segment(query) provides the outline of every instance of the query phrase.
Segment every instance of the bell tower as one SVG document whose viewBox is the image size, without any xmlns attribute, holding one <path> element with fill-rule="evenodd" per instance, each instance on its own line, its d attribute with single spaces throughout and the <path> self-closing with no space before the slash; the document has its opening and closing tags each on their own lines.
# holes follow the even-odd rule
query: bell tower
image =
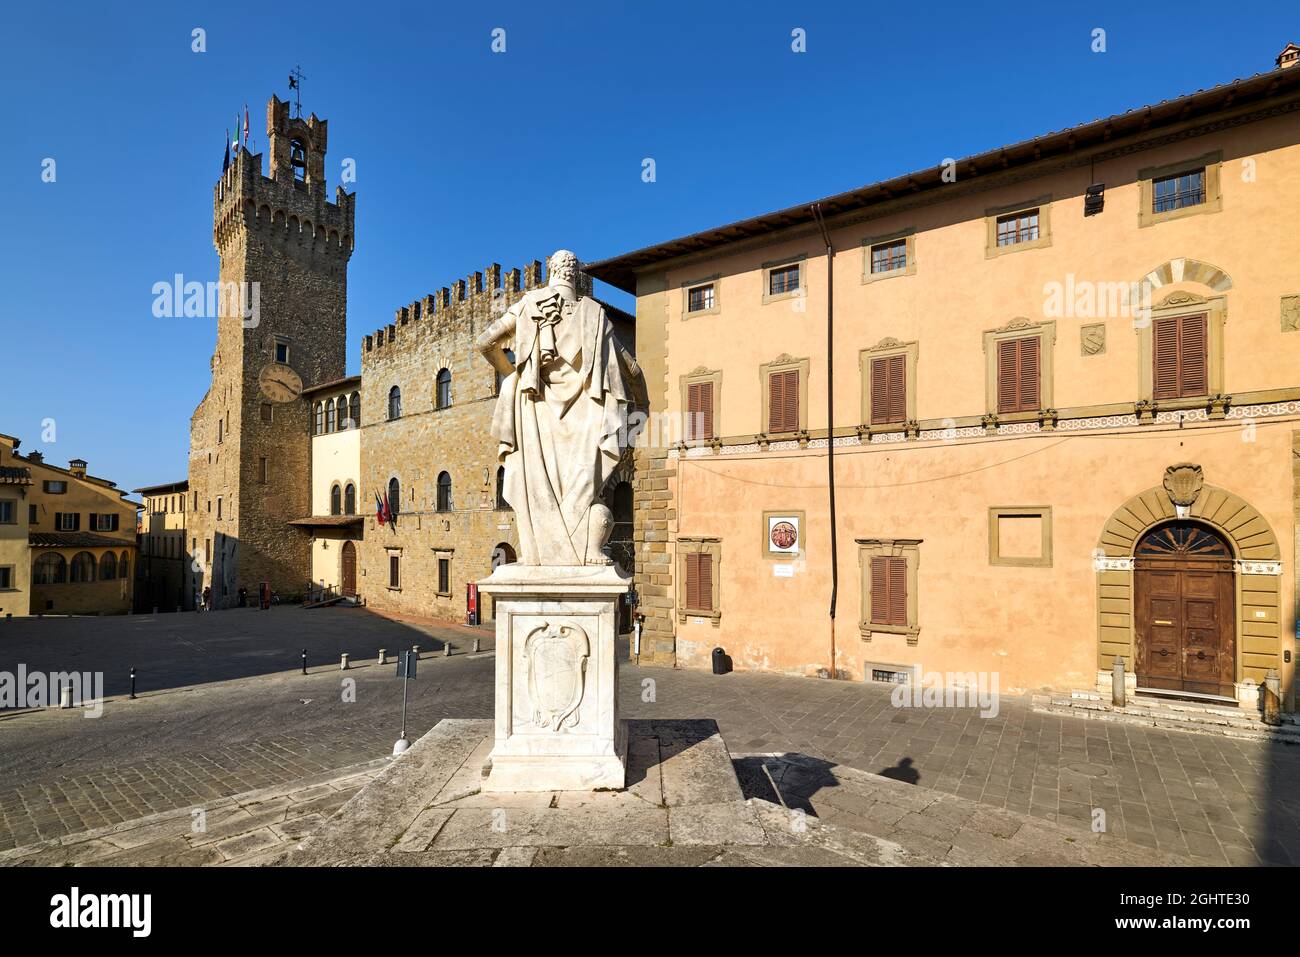
<svg viewBox="0 0 1300 957">
<path fill-rule="evenodd" d="M 311 576 L 308 535 L 289 521 L 310 515 L 310 421 L 308 404 L 297 398 L 297 391 L 345 376 L 347 267 L 353 247 L 355 197 L 337 186 L 331 202 L 324 177 L 329 125 L 316 115 L 290 117 L 290 104 L 272 96 L 267 106 L 268 175 L 262 175 L 263 156 L 240 149 L 214 188 L 214 245 L 218 253 L 223 308 L 219 310 L 210 388 L 191 418 L 189 526 L 193 591 L 211 587 L 214 607 L 232 607 L 242 585 L 252 599 L 262 581 L 285 598 L 302 592 Z"/>
</svg>

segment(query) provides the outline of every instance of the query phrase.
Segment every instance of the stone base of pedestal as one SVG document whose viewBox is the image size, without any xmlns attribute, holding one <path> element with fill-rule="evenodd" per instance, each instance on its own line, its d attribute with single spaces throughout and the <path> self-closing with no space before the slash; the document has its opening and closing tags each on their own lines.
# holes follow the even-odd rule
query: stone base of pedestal
<svg viewBox="0 0 1300 957">
<path fill-rule="evenodd" d="M 613 566 L 529 566 L 514 564 L 500 566 L 479 585 L 480 591 L 493 597 L 496 620 L 496 682 L 494 744 L 484 791 L 509 792 L 621 789 L 626 784 L 627 730 L 618 716 L 615 642 L 618 604 L 631 582 Z"/>
</svg>

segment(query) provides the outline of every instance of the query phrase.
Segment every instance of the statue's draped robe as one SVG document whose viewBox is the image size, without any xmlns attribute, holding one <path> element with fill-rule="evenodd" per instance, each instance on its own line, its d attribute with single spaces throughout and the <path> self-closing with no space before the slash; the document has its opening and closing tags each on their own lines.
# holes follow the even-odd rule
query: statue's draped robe
<svg viewBox="0 0 1300 957">
<path fill-rule="evenodd" d="M 515 314 L 516 370 L 503 380 L 490 431 L 498 441 L 498 457 L 505 467 L 503 495 L 515 512 L 523 564 L 579 565 L 600 560 L 602 556 L 587 554 L 589 512 L 620 459 L 620 430 L 624 428 L 630 396 L 619 365 L 618 346 L 602 306 L 591 298 L 581 298 L 552 325 L 543 319 L 537 303 L 544 289 L 527 295 L 510 308 Z M 552 348 L 557 357 L 544 364 L 543 349 Z"/>
</svg>

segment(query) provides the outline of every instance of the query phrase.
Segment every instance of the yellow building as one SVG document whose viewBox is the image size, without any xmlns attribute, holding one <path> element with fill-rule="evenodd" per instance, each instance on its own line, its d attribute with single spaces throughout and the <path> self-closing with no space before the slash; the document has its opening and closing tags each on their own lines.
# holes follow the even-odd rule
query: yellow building
<svg viewBox="0 0 1300 957">
<path fill-rule="evenodd" d="M 193 561 L 194 555 L 187 538 L 187 501 L 188 481 L 181 481 L 134 489 L 142 498 L 139 535 L 139 558 L 136 569 L 135 602 L 137 612 L 193 610 L 195 606 Z"/>
<path fill-rule="evenodd" d="M 0 566 L 10 573 L 0 572 L 0 605 L 6 614 L 122 614 L 132 611 L 132 573 L 136 554 L 136 504 L 110 481 L 88 475 L 85 460 L 72 459 L 67 470 L 44 462 L 41 452 L 19 455 L 20 439 L 0 435 Z M 7 577 L 12 584 L 8 591 L 2 586 Z"/>
<path fill-rule="evenodd" d="M 899 681 L 936 673 L 997 674 L 1002 689 L 1108 687 L 1116 655 L 1144 690 L 1249 702 L 1271 670 L 1291 687 L 1300 483 L 1300 76 L 1293 54 L 1267 73 L 592 264 L 587 272 L 637 296 L 637 355 L 650 383 L 653 416 L 638 455 L 636 588 L 647 618 L 641 659 L 703 668 L 720 645 L 740 668 Z"/>
<path fill-rule="evenodd" d="M 295 517 L 291 522 L 311 536 L 311 580 L 308 595 L 316 598 L 337 595 L 357 599 L 361 592 L 358 583 L 358 546 L 364 534 L 362 512 L 368 504 L 360 496 L 361 376 L 351 376 L 304 390 L 300 400 L 310 405 L 312 427 L 311 450 L 311 515 Z"/>
</svg>

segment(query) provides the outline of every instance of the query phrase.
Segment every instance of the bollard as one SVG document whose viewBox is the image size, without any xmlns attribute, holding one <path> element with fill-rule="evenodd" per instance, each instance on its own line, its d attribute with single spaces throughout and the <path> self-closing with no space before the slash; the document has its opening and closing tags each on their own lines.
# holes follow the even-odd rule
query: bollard
<svg viewBox="0 0 1300 957">
<path fill-rule="evenodd" d="M 66 684 L 61 687 L 60 694 L 60 699 L 59 708 L 66 709 L 73 707 L 73 690 L 71 684 Z"/>
<path fill-rule="evenodd" d="M 378 665 L 384 665 L 387 663 L 386 654 L 386 649 L 381 648 L 378 653 Z"/>
<path fill-rule="evenodd" d="M 1263 699 L 1263 723 L 1272 726 L 1281 726 L 1280 677 L 1276 669 L 1270 669 L 1261 688 Z"/>
<path fill-rule="evenodd" d="M 340 670 L 349 670 L 349 653 L 342 653 L 341 656 L 340 666 Z"/>
<path fill-rule="evenodd" d="M 1113 679 L 1112 702 L 1115 707 L 1125 707 L 1126 703 L 1125 672 L 1125 666 L 1122 656 L 1116 656 L 1113 665 Z"/>
<path fill-rule="evenodd" d="M 480 654 L 480 637 L 475 637 L 473 641 L 473 654 Z"/>
<path fill-rule="evenodd" d="M 130 687 L 129 700 L 136 700 L 136 670 L 133 666 L 130 670 Z"/>
<path fill-rule="evenodd" d="M 307 662 L 307 650 L 303 648 L 301 657 L 302 663 L 302 675 L 308 675 Z"/>
<path fill-rule="evenodd" d="M 444 657 L 448 657 L 452 655 L 452 651 L 450 642 L 444 642 Z"/>
</svg>

